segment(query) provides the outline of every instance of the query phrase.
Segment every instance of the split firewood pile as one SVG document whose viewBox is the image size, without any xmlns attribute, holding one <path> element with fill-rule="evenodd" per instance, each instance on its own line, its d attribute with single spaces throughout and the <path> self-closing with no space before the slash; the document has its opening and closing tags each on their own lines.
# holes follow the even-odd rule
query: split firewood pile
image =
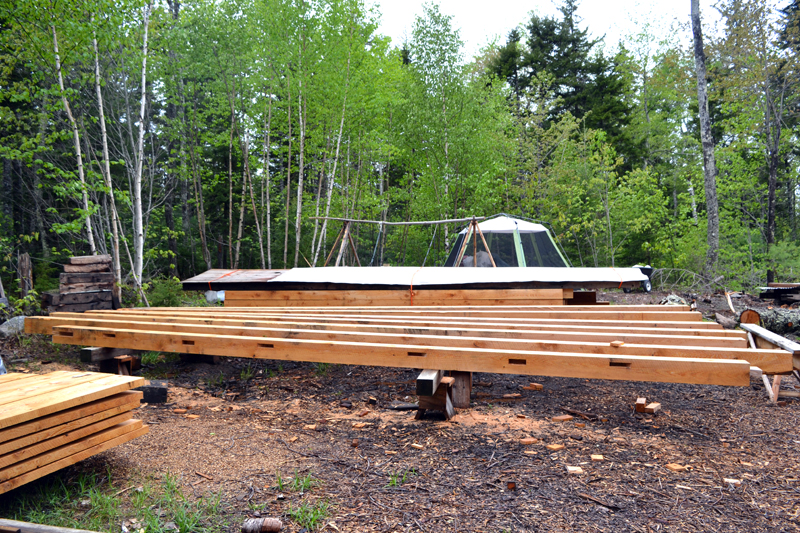
<svg viewBox="0 0 800 533">
<path fill-rule="evenodd" d="M 64 313 L 26 319 L 26 333 L 51 334 L 55 343 L 122 349 L 264 359 L 454 371 L 453 381 L 430 377 L 430 396 L 439 396 L 446 411 L 448 399 L 457 408 L 468 404 L 472 372 L 639 381 L 749 386 L 751 366 L 766 374 L 788 374 L 794 370 L 793 353 L 776 346 L 769 348 L 749 346 L 747 332 L 725 330 L 716 323 L 701 321 L 701 315 L 685 306 L 470 306 L 414 307 L 169 308 L 125 309 L 114 311 L 91 311 L 84 314 Z M 437 392 L 441 386 L 454 388 L 451 393 Z"/>
<path fill-rule="evenodd" d="M 43 303 L 49 312 L 83 312 L 89 310 L 109 310 L 114 308 L 113 301 L 114 275 L 112 271 L 112 261 L 110 255 L 94 255 L 92 256 L 71 257 L 68 263 L 64 265 L 64 272 L 60 276 L 60 284 L 58 293 L 50 292 L 43 293 Z"/>
<path fill-rule="evenodd" d="M 47 374 L 33 374 L 11 373 L 0 376 L 0 494 L 147 433 L 148 429 L 140 420 L 134 420 L 132 410 L 138 407 L 142 398 L 142 393 L 130 389 L 144 385 L 146 380 L 136 377 L 111 376 L 99 373 L 58 371 Z"/>
</svg>

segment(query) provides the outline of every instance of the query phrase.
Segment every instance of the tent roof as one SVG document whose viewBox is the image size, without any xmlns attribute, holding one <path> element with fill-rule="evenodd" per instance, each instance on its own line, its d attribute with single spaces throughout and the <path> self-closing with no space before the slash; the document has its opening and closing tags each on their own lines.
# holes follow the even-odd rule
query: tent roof
<svg viewBox="0 0 800 533">
<path fill-rule="evenodd" d="M 505 216 L 500 216 L 477 223 L 482 233 L 512 233 L 517 229 L 522 233 L 531 233 L 546 232 L 547 230 L 543 225 Z M 469 230 L 469 225 L 458 234 L 465 235 Z"/>
</svg>

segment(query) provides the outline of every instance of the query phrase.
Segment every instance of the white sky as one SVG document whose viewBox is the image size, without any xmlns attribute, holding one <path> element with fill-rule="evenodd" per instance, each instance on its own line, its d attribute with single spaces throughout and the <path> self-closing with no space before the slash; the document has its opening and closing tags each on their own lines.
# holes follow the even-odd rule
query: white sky
<svg viewBox="0 0 800 533">
<path fill-rule="evenodd" d="M 629 34 L 636 33 L 641 24 L 648 22 L 653 26 L 653 33 L 666 35 L 674 21 L 689 23 L 690 0 L 583 0 L 579 5 L 577 13 L 582 20 L 578 27 L 587 28 L 593 37 L 605 36 L 605 46 L 615 48 L 620 39 Z M 454 16 L 454 27 L 460 28 L 467 60 L 479 52 L 480 48 L 495 38 L 502 44 L 512 28 L 530 19 L 528 15 L 532 10 L 541 16 L 551 15 L 561 18 L 557 8 L 560 2 L 550 0 L 491 0 L 487 1 L 463 0 L 438 0 L 441 13 Z M 394 44 L 398 46 L 411 35 L 415 16 L 422 13 L 423 0 L 368 0 L 368 4 L 377 5 L 382 14 L 379 32 L 391 37 Z M 701 0 L 700 4 L 705 34 L 706 25 L 714 25 L 719 19 L 718 13 L 712 8 L 713 0 Z M 689 40 L 691 34 L 687 33 L 683 36 Z"/>
</svg>

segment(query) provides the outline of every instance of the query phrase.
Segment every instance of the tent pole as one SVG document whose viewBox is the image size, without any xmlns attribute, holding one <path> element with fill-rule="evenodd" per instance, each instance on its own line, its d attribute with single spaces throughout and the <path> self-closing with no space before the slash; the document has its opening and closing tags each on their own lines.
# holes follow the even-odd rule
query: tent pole
<svg viewBox="0 0 800 533">
<path fill-rule="evenodd" d="M 333 254 L 334 250 L 335 250 L 340 238 L 341 237 L 345 227 L 348 224 L 345 224 L 337 235 L 337 236 L 326 259 L 324 264 L 323 267 L 327 266 L 328 263 Z"/>
<path fill-rule="evenodd" d="M 471 223 L 473 247 L 473 267 L 477 267 L 477 221 L 473 218 Z"/>
</svg>

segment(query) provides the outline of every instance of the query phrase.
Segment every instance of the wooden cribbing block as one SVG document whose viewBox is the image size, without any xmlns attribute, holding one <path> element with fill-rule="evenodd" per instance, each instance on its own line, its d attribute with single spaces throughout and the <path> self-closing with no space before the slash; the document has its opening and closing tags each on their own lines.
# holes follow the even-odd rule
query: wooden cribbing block
<svg viewBox="0 0 800 533">
<path fill-rule="evenodd" d="M 419 375 L 416 381 L 416 394 L 419 396 L 432 396 L 438 388 L 443 376 L 443 371 L 439 370 L 423 370 Z"/>
<path fill-rule="evenodd" d="M 443 412 L 448 420 L 456 415 L 452 403 L 451 388 L 455 380 L 451 377 L 442 377 L 439 385 L 435 393 L 430 396 L 419 396 L 418 411 L 417 409 L 416 419 L 421 419 L 424 415 L 426 410 L 437 410 Z"/>
<path fill-rule="evenodd" d="M 644 412 L 646 413 L 653 414 L 660 410 L 661 408 L 661 404 L 657 402 L 652 402 L 645 407 Z"/>
<path fill-rule="evenodd" d="M 635 411 L 640 413 L 644 413 L 645 411 L 646 406 L 647 402 L 646 403 L 646 398 L 642 397 L 638 397 L 636 401 L 635 406 Z"/>
<path fill-rule="evenodd" d="M 454 408 L 468 408 L 470 404 L 470 399 L 472 388 L 473 377 L 472 372 L 467 372 L 453 371 L 449 373 L 454 380 L 452 388 L 452 397 Z"/>
<path fill-rule="evenodd" d="M 122 355 L 109 359 L 100 361 L 100 371 L 106 373 L 129 376 L 132 375 L 134 358 L 129 355 Z"/>
</svg>

